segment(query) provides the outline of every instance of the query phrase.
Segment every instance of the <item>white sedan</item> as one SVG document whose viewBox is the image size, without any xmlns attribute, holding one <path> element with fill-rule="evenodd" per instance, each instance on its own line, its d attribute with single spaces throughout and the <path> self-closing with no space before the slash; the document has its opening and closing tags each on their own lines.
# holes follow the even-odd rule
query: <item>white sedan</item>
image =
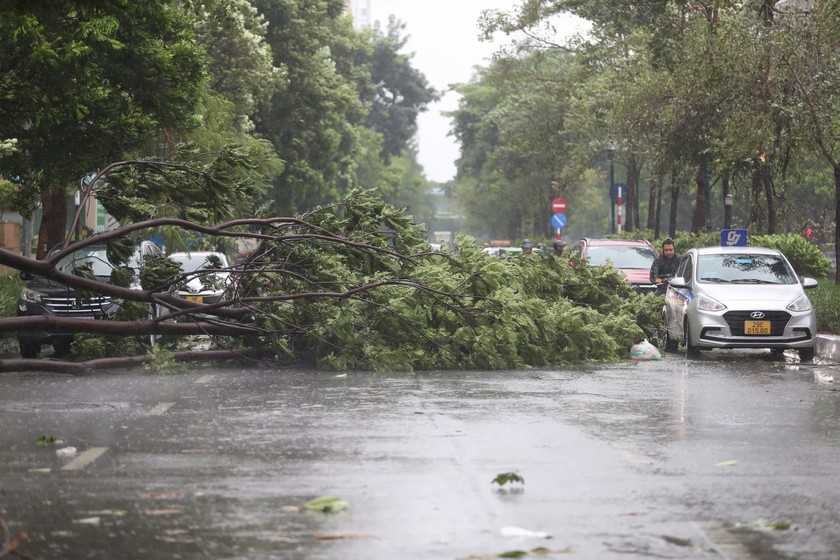
<svg viewBox="0 0 840 560">
<path fill-rule="evenodd" d="M 184 274 L 182 279 L 177 285 L 177 295 L 188 300 L 206 304 L 212 304 L 224 299 L 225 292 L 232 282 L 229 263 L 226 256 L 219 252 L 211 252 L 196 251 L 192 252 L 174 252 L 167 257 L 179 263 Z"/>
<path fill-rule="evenodd" d="M 774 249 L 754 247 L 708 247 L 690 250 L 682 257 L 676 276 L 670 280 L 663 309 L 665 351 L 675 351 L 679 343 L 683 343 L 688 355 L 696 355 L 698 351 L 716 348 L 768 348 L 778 351 L 789 349 L 798 349 L 801 361 L 811 361 L 814 356 L 816 337 L 816 319 L 814 310 L 804 290 L 818 286 L 813 278 L 800 279 L 782 253 Z"/>
</svg>

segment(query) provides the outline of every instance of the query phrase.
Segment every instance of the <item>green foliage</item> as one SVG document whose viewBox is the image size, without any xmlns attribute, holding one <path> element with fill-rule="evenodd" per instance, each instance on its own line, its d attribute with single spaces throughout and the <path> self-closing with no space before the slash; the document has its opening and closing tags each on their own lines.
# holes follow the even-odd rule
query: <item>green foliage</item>
<svg viewBox="0 0 840 560">
<path fill-rule="evenodd" d="M 204 78 L 203 54 L 193 39 L 190 20 L 170 2 L 94 4 L 74 2 L 57 5 L 11 2 L 0 7 L 0 75 L 6 108 L 19 117 L 0 120 L 0 138 L 17 138 L 18 150 L 0 162 L 2 172 L 23 177 L 42 171 L 45 181 L 37 189 L 61 188 L 78 184 L 79 178 L 107 162 L 120 160 L 125 151 L 139 147 L 162 128 L 184 128 L 193 125 L 193 112 Z M 52 216 L 45 216 L 44 220 L 57 220 Z"/>
<path fill-rule="evenodd" d="M 630 347 L 656 331 L 658 320 L 653 299 L 636 295 L 614 267 L 570 267 L 567 260 L 533 255 L 502 259 L 486 255 L 472 238 L 462 235 L 457 238 L 458 254 L 431 253 L 418 225 L 368 192 L 354 191 L 346 198 L 342 213 L 322 210 L 308 216 L 311 223 L 367 247 L 377 247 L 380 252 L 317 238 L 295 243 L 284 241 L 262 243 L 243 280 L 243 296 L 310 294 L 287 302 L 254 302 L 256 324 L 272 334 L 261 339 L 266 347 L 292 353 L 290 358 L 308 358 L 326 369 L 410 370 L 415 369 L 497 369 L 623 358 Z M 284 236 L 311 235 L 311 230 L 284 230 Z M 345 293 L 351 290 L 361 290 L 343 297 L 319 295 Z M 386 283 L 374 289 L 363 289 L 379 282 Z M 394 249 L 405 256 L 389 254 Z"/>
<path fill-rule="evenodd" d="M 818 279 L 823 278 L 830 273 L 833 267 L 831 261 L 824 256 L 818 247 L 800 235 L 794 234 L 776 234 L 774 235 L 749 235 L 748 240 L 750 246 L 774 248 L 782 252 L 799 275 L 813 277 Z M 702 234 L 680 233 L 674 239 L 676 247 L 678 253 L 683 253 L 689 249 L 699 247 L 720 246 L 720 232 Z"/>
<path fill-rule="evenodd" d="M 64 443 L 60 438 L 53 435 L 41 435 L 36 439 L 36 444 L 40 446 L 45 446 L 60 445 Z"/>
<path fill-rule="evenodd" d="M 140 274 L 140 279 L 141 287 L 145 290 L 157 290 L 171 285 L 182 271 L 181 266 L 179 263 L 169 258 L 157 255 L 150 255 L 145 260 L 144 265 L 141 269 Z"/>
<path fill-rule="evenodd" d="M 833 266 L 831 261 L 823 255 L 818 247 L 800 235 L 794 234 L 777 234 L 773 235 L 750 236 L 750 245 L 774 248 L 782 252 L 789 261 L 798 275 L 824 279 L 832 270 Z"/>
<path fill-rule="evenodd" d="M 515 483 L 513 482 L 524 484 L 525 480 L 518 473 L 514 472 L 505 472 L 497 475 L 491 482 L 500 485 L 498 486 L 503 486 L 508 483 Z"/>
<path fill-rule="evenodd" d="M 312 499 L 304 504 L 304 508 L 310 511 L 325 513 L 336 513 L 348 509 L 350 505 L 349 502 L 342 500 L 336 496 L 322 496 Z"/>
<path fill-rule="evenodd" d="M 822 333 L 835 334 L 840 335 L 840 286 L 833 282 L 827 280 L 819 283 L 817 287 L 808 291 L 807 295 L 813 306 L 816 314 L 817 324 L 818 331 Z"/>
<path fill-rule="evenodd" d="M 185 364 L 176 360 L 171 352 L 167 349 L 159 345 L 149 350 L 147 354 L 150 359 L 143 367 L 144 370 L 160 374 L 182 373 L 187 370 Z"/>
<path fill-rule="evenodd" d="M 0 317 L 12 317 L 16 315 L 16 309 L 18 298 L 25 284 L 17 272 L 0 275 Z"/>
</svg>

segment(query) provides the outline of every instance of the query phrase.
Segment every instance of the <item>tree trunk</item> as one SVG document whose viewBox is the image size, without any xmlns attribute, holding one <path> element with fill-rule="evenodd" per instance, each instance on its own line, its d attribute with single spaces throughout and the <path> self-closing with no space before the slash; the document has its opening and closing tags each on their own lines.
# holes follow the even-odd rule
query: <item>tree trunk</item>
<svg viewBox="0 0 840 560">
<path fill-rule="evenodd" d="M 661 228 L 661 214 L 663 194 L 664 188 L 663 189 L 664 182 L 662 174 L 658 174 L 656 178 L 657 186 L 655 217 L 655 220 L 653 228 L 654 232 L 654 236 L 657 240 L 660 236 Z"/>
<path fill-rule="evenodd" d="M 671 186 L 671 199 L 670 204 L 669 227 L 669 237 L 675 237 L 676 234 L 677 210 L 679 198 L 679 186 L 677 178 L 677 171 L 672 169 Z"/>
<path fill-rule="evenodd" d="M 639 163 L 635 154 L 631 154 L 628 163 L 627 182 L 628 184 L 627 231 L 639 230 L 641 222 L 640 218 L 639 191 L 640 179 L 642 164 Z"/>
<path fill-rule="evenodd" d="M 652 178 L 649 194 L 646 229 L 651 230 L 651 231 L 658 227 L 658 218 L 659 214 L 658 201 L 658 194 L 661 190 L 661 176 L 657 175 Z"/>
<path fill-rule="evenodd" d="M 693 214 L 691 232 L 695 234 L 703 233 L 705 230 L 706 202 L 705 183 L 705 165 L 702 163 L 697 166 L 696 183 L 696 191 L 695 206 Z"/>
<path fill-rule="evenodd" d="M 840 262 L 840 227 L 837 226 L 840 224 L 840 165 L 835 163 L 834 168 L 835 200 L 835 233 L 834 237 L 835 249 L 835 263 Z M 835 266 L 835 284 L 840 285 L 840 274 L 837 273 L 837 266 Z"/>
<path fill-rule="evenodd" d="M 776 228 L 776 211 L 775 207 L 773 182 L 769 167 L 765 163 L 762 166 L 762 178 L 767 206 L 767 234 L 770 235 L 775 234 Z"/>
<path fill-rule="evenodd" d="M 42 218 L 39 230 L 38 246 L 36 255 L 36 259 L 42 259 L 50 249 L 65 239 L 67 223 L 67 204 L 66 195 L 63 190 L 55 190 L 49 189 L 42 194 Z"/>
</svg>

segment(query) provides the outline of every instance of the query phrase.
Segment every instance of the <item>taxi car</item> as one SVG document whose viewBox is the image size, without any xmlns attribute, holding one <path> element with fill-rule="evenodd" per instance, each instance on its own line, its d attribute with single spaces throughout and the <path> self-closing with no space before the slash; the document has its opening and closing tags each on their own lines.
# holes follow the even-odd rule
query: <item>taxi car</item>
<svg viewBox="0 0 840 560">
<path fill-rule="evenodd" d="M 666 351 L 676 351 L 680 342 L 685 346 L 687 354 L 696 356 L 700 350 L 719 348 L 767 348 L 775 350 L 798 349 L 800 361 L 811 361 L 814 355 L 816 340 L 816 322 L 815 311 L 804 290 L 818 286 L 813 278 L 799 278 L 785 256 L 779 250 L 756 247 L 707 247 L 691 249 L 683 255 L 675 277 L 670 280 L 663 308 L 663 336 Z"/>
</svg>

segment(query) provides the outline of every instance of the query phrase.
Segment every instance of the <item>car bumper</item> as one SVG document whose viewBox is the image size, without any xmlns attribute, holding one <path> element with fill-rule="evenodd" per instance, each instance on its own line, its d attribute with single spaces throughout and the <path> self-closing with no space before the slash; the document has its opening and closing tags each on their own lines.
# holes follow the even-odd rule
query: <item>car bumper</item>
<svg viewBox="0 0 840 560">
<path fill-rule="evenodd" d="M 784 310 L 766 311 L 771 327 L 771 334 L 745 335 L 743 325 L 753 310 L 727 310 L 720 312 L 703 311 L 695 309 L 688 317 L 692 341 L 694 347 L 713 348 L 803 348 L 814 347 L 816 342 L 816 321 L 814 311 L 802 312 L 795 312 Z"/>
</svg>

